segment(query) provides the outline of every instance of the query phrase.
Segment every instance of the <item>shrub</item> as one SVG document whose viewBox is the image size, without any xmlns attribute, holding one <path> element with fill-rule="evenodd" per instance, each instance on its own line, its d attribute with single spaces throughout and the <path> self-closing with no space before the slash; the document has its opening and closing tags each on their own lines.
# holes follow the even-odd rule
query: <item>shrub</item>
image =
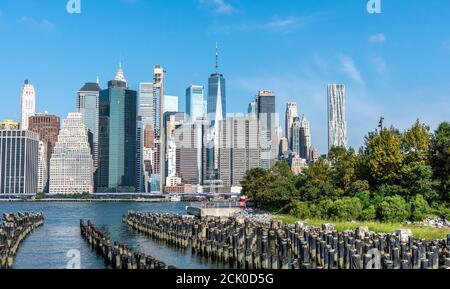
<svg viewBox="0 0 450 289">
<path fill-rule="evenodd" d="M 358 198 L 354 198 L 344 197 L 346 198 L 339 199 L 334 202 L 332 207 L 330 210 L 330 217 L 335 220 L 344 221 L 350 221 L 358 219 L 361 215 L 363 206 L 362 206 L 361 202 Z"/>
<path fill-rule="evenodd" d="M 378 215 L 380 220 L 387 222 L 404 222 L 409 216 L 409 211 L 408 206 L 406 202 L 402 197 L 398 196 L 386 196 L 381 202 L 378 206 Z"/>
<path fill-rule="evenodd" d="M 361 221 L 374 221 L 376 218 L 376 209 L 374 205 L 370 205 L 370 206 L 363 210 L 361 214 Z"/>
<path fill-rule="evenodd" d="M 410 205 L 411 209 L 411 220 L 416 221 L 421 221 L 425 219 L 430 212 L 430 208 L 429 205 L 422 195 L 416 195 L 411 201 Z"/>
<path fill-rule="evenodd" d="M 316 218 L 329 219 L 330 217 L 330 210 L 333 208 L 334 202 L 328 199 L 326 199 L 319 202 L 316 207 L 315 214 L 314 214 Z"/>
<path fill-rule="evenodd" d="M 362 192 L 357 192 L 354 196 L 360 200 L 363 207 L 364 208 L 365 208 L 369 207 L 371 203 L 370 192 L 371 191 L 360 191 Z"/>
<path fill-rule="evenodd" d="M 300 219 L 306 219 L 311 217 L 311 213 L 310 208 L 308 203 L 306 202 L 296 201 L 298 202 L 294 202 L 292 207 L 290 211 L 290 215 L 292 215 Z"/>
</svg>

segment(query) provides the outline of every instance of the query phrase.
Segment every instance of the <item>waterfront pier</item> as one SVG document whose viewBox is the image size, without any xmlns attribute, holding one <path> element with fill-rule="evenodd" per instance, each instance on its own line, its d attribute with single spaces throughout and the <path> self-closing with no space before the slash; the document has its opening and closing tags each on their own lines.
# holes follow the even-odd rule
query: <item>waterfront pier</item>
<svg viewBox="0 0 450 289">
<path fill-rule="evenodd" d="M 450 269 L 450 234 L 447 239 L 437 240 L 425 240 L 399 234 L 384 234 L 371 232 L 366 228 L 359 228 L 342 232 L 338 232 L 333 224 L 325 224 L 320 228 L 312 227 L 300 222 L 293 225 L 287 225 L 280 221 L 272 221 L 266 224 L 257 223 L 249 219 L 211 217 L 199 218 L 167 214 L 129 212 L 124 220 L 129 226 L 153 239 L 161 240 L 172 246 L 180 247 L 186 249 L 190 247 L 193 253 L 210 259 L 216 262 L 227 263 L 233 268 L 260 269 Z"/>
<path fill-rule="evenodd" d="M 28 213 L 6 214 L 3 214 L 2 224 L 0 226 L 0 269 L 13 269 L 14 258 L 19 248 L 20 244 L 24 241 L 27 236 L 44 223 L 44 217 L 42 213 L 34 214 L 36 213 Z"/>
</svg>

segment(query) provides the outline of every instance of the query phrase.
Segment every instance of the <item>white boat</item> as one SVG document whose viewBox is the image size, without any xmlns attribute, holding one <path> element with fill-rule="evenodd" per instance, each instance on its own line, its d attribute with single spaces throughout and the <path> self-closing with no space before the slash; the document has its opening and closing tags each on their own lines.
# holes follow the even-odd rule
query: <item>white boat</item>
<svg viewBox="0 0 450 289">
<path fill-rule="evenodd" d="M 181 196 L 173 196 L 170 198 L 171 202 L 181 202 Z"/>
</svg>

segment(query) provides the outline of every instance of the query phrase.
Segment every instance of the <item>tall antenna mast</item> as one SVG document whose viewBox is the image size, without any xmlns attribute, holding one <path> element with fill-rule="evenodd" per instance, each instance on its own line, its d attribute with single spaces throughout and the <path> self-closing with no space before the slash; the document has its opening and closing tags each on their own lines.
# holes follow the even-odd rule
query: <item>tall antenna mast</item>
<svg viewBox="0 0 450 289">
<path fill-rule="evenodd" d="M 218 42 L 216 42 L 216 63 L 215 65 L 216 73 L 218 73 L 219 63 L 219 53 L 218 46 Z"/>
</svg>

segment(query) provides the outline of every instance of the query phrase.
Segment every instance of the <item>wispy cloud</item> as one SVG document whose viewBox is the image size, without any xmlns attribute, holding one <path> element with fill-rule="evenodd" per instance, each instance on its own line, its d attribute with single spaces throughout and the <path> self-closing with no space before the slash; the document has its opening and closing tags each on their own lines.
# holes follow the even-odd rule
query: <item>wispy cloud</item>
<svg viewBox="0 0 450 289">
<path fill-rule="evenodd" d="M 264 27 L 270 30 L 283 31 L 288 32 L 286 31 L 291 31 L 296 28 L 299 24 L 299 19 L 295 17 L 288 17 L 288 18 L 272 20 L 264 24 Z"/>
<path fill-rule="evenodd" d="M 387 67 L 386 63 L 382 57 L 373 57 L 371 61 L 375 69 L 378 73 L 383 74 L 387 71 Z"/>
<path fill-rule="evenodd" d="M 341 67 L 340 65 L 340 67 L 342 72 L 349 78 L 358 83 L 363 84 L 364 82 L 360 72 L 356 66 L 352 58 L 348 56 L 344 55 L 339 55 Z"/>
<path fill-rule="evenodd" d="M 386 41 L 386 37 L 383 33 L 379 33 L 377 34 L 376 34 L 369 36 L 368 41 L 371 43 L 384 43 Z"/>
<path fill-rule="evenodd" d="M 198 0 L 201 5 L 206 7 L 210 9 L 216 13 L 223 14 L 231 14 L 235 12 L 236 11 L 234 7 L 225 0 Z"/>
<path fill-rule="evenodd" d="M 19 21 L 19 22 L 28 27 L 39 30 L 48 31 L 54 30 L 57 26 L 52 22 L 47 19 L 37 20 L 31 17 L 26 16 L 22 16 Z"/>
</svg>

